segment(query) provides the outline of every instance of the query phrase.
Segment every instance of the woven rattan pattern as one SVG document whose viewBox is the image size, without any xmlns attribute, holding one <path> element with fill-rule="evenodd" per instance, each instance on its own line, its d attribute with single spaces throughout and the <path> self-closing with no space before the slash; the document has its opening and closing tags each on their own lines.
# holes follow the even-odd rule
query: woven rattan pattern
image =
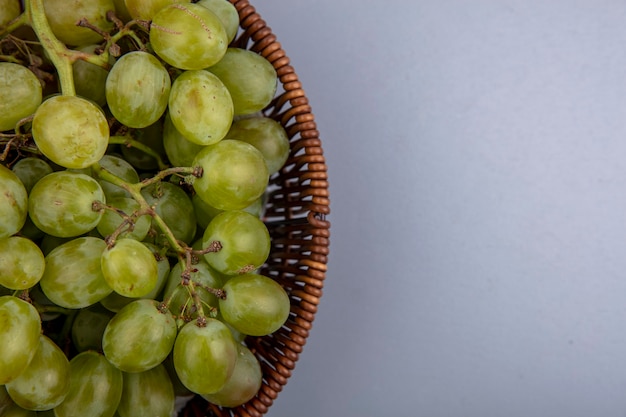
<svg viewBox="0 0 626 417">
<path fill-rule="evenodd" d="M 261 362 L 264 377 L 262 386 L 257 396 L 247 403 L 234 409 L 228 409 L 209 404 L 199 397 L 194 398 L 182 412 L 184 417 L 215 416 L 244 416 L 257 417 L 265 414 L 289 379 L 309 335 L 322 293 L 327 266 L 330 223 L 325 219 L 329 212 L 329 202 L 327 169 L 318 130 L 307 97 L 289 60 L 276 37 L 266 23 L 247 0 L 230 0 L 239 11 L 241 31 L 233 45 L 257 52 L 272 63 L 279 77 L 278 95 L 263 113 L 280 122 L 286 130 L 290 139 L 291 151 L 289 158 L 283 169 L 271 178 L 264 219 L 269 229 L 272 240 L 271 254 L 261 273 L 276 279 L 287 291 L 291 301 L 291 314 L 284 326 L 271 336 L 249 338 L 245 341 Z"/>
</svg>

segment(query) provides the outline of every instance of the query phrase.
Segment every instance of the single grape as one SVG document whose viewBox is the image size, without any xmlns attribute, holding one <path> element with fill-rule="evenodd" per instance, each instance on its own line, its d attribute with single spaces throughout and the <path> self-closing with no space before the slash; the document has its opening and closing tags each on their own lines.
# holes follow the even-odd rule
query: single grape
<svg viewBox="0 0 626 417">
<path fill-rule="evenodd" d="M 165 117 L 163 131 L 163 144 L 165 152 L 172 165 L 183 167 L 191 166 L 196 155 L 204 146 L 187 140 L 174 126 L 168 113 Z"/>
<path fill-rule="evenodd" d="M 226 275 L 240 274 L 254 271 L 263 265 L 270 253 L 270 237 L 268 229 L 258 217 L 244 211 L 236 210 L 222 212 L 213 218 L 206 229 L 203 236 L 203 248 L 207 248 L 212 242 L 217 241 L 221 243 L 221 249 L 216 252 L 209 252 L 204 255 L 206 261 L 219 272 Z"/>
<path fill-rule="evenodd" d="M 222 59 L 206 69 L 212 73 L 218 76 L 230 92 L 234 106 L 234 115 L 247 115 L 260 111 L 270 104 L 276 93 L 278 79 L 276 71 L 270 62 L 259 54 L 249 50 L 230 47 Z"/>
<path fill-rule="evenodd" d="M 247 143 L 235 140 L 223 140 L 213 145 L 207 146 L 200 151 L 194 160 L 193 166 L 198 166 L 202 168 L 203 172 L 202 176 L 194 181 L 193 187 L 200 198 L 215 208 L 223 210 L 237 210 L 245 208 L 262 196 L 269 182 L 268 170 L 263 156 L 259 150 Z"/>
<path fill-rule="evenodd" d="M 25 157 L 16 162 L 11 169 L 17 175 L 24 185 L 29 194 L 35 183 L 48 174 L 52 173 L 53 171 L 52 167 L 47 162 L 40 158 L 36 157 Z"/>
<path fill-rule="evenodd" d="M 103 107 L 107 104 L 106 98 L 105 87 L 106 81 L 109 71 L 101 66 L 79 59 L 73 63 L 73 72 L 76 94 L 90 100 Z M 99 45 L 94 44 L 84 46 L 77 48 L 78 51 L 90 54 L 95 54 Z M 115 59 L 110 55 L 109 62 L 110 66 L 115 63 Z"/>
<path fill-rule="evenodd" d="M 160 249 L 155 245 L 145 242 L 143 242 L 153 253 L 157 261 L 158 269 L 158 278 L 157 283 L 154 289 L 145 295 L 139 298 L 152 299 L 160 299 L 159 295 L 160 295 L 167 281 L 170 271 L 169 259 L 160 253 Z M 100 301 L 100 304 L 108 310 L 112 312 L 119 312 L 124 307 L 137 299 L 136 297 L 126 297 L 114 292 Z"/>
<path fill-rule="evenodd" d="M 143 188 L 141 192 L 148 204 L 155 207 L 155 211 L 163 220 L 168 226 L 178 241 L 179 240 L 188 243 L 192 241 L 196 232 L 196 220 L 194 208 L 190 198 L 183 189 L 176 185 L 169 182 L 161 182 L 147 187 Z M 158 227 L 153 220 L 153 227 Z"/>
<path fill-rule="evenodd" d="M 74 346 L 78 352 L 93 350 L 101 351 L 102 347 L 102 336 L 107 325 L 113 316 L 113 313 L 98 304 L 89 307 L 80 309 L 76 315 L 72 324 L 71 333 L 71 338 Z"/>
<path fill-rule="evenodd" d="M 237 139 L 251 144 L 261 151 L 268 167 L 269 174 L 271 175 L 279 171 L 283 166 L 287 160 L 290 152 L 290 143 L 286 132 L 280 123 L 270 118 L 262 116 L 254 116 L 236 120 L 232 125 L 226 137 L 230 139 Z"/>
<path fill-rule="evenodd" d="M 152 20 L 154 15 L 166 6 L 177 3 L 190 3 L 191 0 L 124 0 L 123 2 L 129 14 L 133 19 L 148 20 Z"/>
<path fill-rule="evenodd" d="M 18 236 L 12 236 L 0 240 L 0 285 L 15 290 L 23 290 L 28 289 L 36 285 L 40 280 L 43 275 L 45 266 L 44 256 L 40 248 L 31 240 L 27 238 Z"/>
<path fill-rule="evenodd" d="M 237 347 L 228 327 L 216 319 L 208 318 L 205 326 L 198 326 L 195 321 L 187 323 L 180 331 L 176 339 L 173 351 L 173 359 L 175 370 L 181 381 L 190 391 L 200 394 L 207 394 L 217 392 L 222 388 L 233 373 L 237 357 Z"/>
<path fill-rule="evenodd" d="M 110 287 L 119 294 L 128 297 L 141 297 L 153 290 L 157 283 L 158 279 L 158 267 L 157 262 L 151 250 L 146 247 L 143 243 L 133 239 L 123 238 L 115 241 L 114 246 L 106 249 L 102 255 L 101 260 L 101 267 L 104 278 Z"/>
<path fill-rule="evenodd" d="M 174 389 L 168 373 L 163 364 L 161 364 L 153 368 L 143 372 L 131 373 L 123 373 L 123 390 L 121 400 L 117 410 L 120 417 L 169 417 L 173 415 L 175 404 L 175 400 Z"/>
<path fill-rule="evenodd" d="M 141 51 L 132 51 L 121 56 L 112 67 L 106 80 L 106 99 L 109 109 L 119 122 L 129 127 L 136 128 L 146 127 L 156 122 L 162 115 L 167 107 L 171 84 L 170 76 L 165 68 L 155 56 L 147 52 Z"/>
<path fill-rule="evenodd" d="M 260 364 L 258 360 L 250 350 L 245 345 L 237 344 L 238 352 L 237 359 L 233 373 L 224 386 L 216 393 L 203 395 L 202 397 L 212 403 L 224 407 L 234 408 L 245 403 L 254 397 L 259 390 L 262 384 L 262 372 Z"/>
<path fill-rule="evenodd" d="M 266 276 L 251 273 L 233 277 L 225 283 L 223 289 L 226 293 L 226 299 L 219 299 L 219 308 L 223 319 L 243 334 L 255 336 L 263 336 L 273 333 L 283 325 L 289 316 L 290 308 L 290 302 L 287 293 L 277 282 Z"/>
<path fill-rule="evenodd" d="M 111 235 L 125 220 L 117 210 L 121 211 L 124 215 L 130 216 L 140 208 L 140 204 L 135 200 L 131 198 L 121 197 L 117 197 L 107 201 L 108 206 L 116 209 L 115 211 L 110 209 L 105 210 L 101 219 L 97 226 L 98 233 L 105 237 Z M 152 218 L 148 215 L 142 215 L 130 224 L 133 229 L 127 229 L 118 236 L 121 238 L 129 238 L 141 241 L 147 236 L 151 225 Z"/>
<path fill-rule="evenodd" d="M 177 330 L 175 321 L 169 310 L 159 310 L 159 302 L 147 299 L 140 299 L 132 302 L 121 309 L 109 322 L 103 334 L 102 345 L 103 351 L 107 359 L 119 369 L 125 372 L 142 372 L 153 368 L 163 362 L 174 346 Z"/>
<path fill-rule="evenodd" d="M 40 317 L 35 307 L 24 300 L 8 295 L 0 296 L 0 340 L 3 340 L 0 344 L 0 386 L 14 380 L 23 373 L 36 353 L 39 345 L 39 336 L 42 330 Z"/>
<path fill-rule="evenodd" d="M 187 4 L 174 3 L 161 9 L 153 16 L 149 31 L 150 42 L 156 54 L 166 62 L 175 67 L 185 70 L 199 70 L 215 64 L 224 56 L 229 43 L 227 33 L 220 19 L 212 12 L 206 8 L 193 3 Z"/>
<path fill-rule="evenodd" d="M 54 408 L 64 400 L 69 391 L 70 377 L 70 369 L 69 362 L 65 354 L 51 339 L 44 335 L 40 335 L 37 351 L 26 369 L 15 379 L 6 385 L 7 390 L 13 401 L 24 409 L 42 411 Z"/>
<path fill-rule="evenodd" d="M 106 243 L 101 239 L 94 237 L 78 237 L 56 247 L 45 257 L 46 265 L 43 276 L 39 283 L 43 292 L 51 301 L 60 306 L 74 309 L 87 307 L 100 301 L 113 291 L 105 279 L 100 266 L 101 258 L 106 248 Z"/>
<path fill-rule="evenodd" d="M 228 90 L 218 77 L 205 70 L 196 70 L 194 71 L 186 71 L 174 80 L 169 98 L 169 114 L 174 127 L 188 140 L 199 145 L 208 145 L 216 143 L 223 139 L 231 126 L 233 117 L 233 103 Z"/>
<path fill-rule="evenodd" d="M 80 19 L 87 19 L 89 23 L 108 33 L 113 27 L 113 23 L 108 21 L 106 17 L 106 12 L 115 10 L 115 6 L 112 0 L 73 1 L 70 5 L 66 0 L 46 0 L 44 3 L 45 13 L 51 28 L 54 34 L 59 40 L 68 45 L 75 46 L 82 46 L 102 42 L 102 36 L 95 31 L 88 28 L 78 26 L 77 23 Z"/>
<path fill-rule="evenodd" d="M 54 408 L 55 417 L 113 417 L 121 399 L 123 379 L 122 372 L 108 362 L 103 355 L 95 351 L 86 351 L 78 354 L 70 360 L 70 386 L 69 391 L 65 399 L 61 404 Z"/>
<path fill-rule="evenodd" d="M 57 171 L 47 175 L 37 182 L 31 190 L 28 202 L 28 213 L 36 227 L 48 234 L 60 237 L 74 237 L 86 233 L 95 228 L 102 218 L 103 209 L 95 209 L 94 203 L 106 201 L 105 196 L 101 186 L 96 180 L 84 174 L 67 171 Z"/>
<path fill-rule="evenodd" d="M 109 134 L 109 127 L 105 115 L 97 105 L 86 99 L 77 96 L 61 95 L 56 95 L 45 100 L 35 111 L 32 123 L 32 133 L 35 143 L 41 152 L 53 162 L 65 168 L 83 169 L 100 160 L 104 155 L 108 146 Z"/>
<path fill-rule="evenodd" d="M 20 15 L 21 11 L 21 6 L 19 0 L 0 0 L 0 27 L 5 25 Z"/>
<path fill-rule="evenodd" d="M 4 165 L 0 165 L 0 193 L 4 196 L 0 201 L 0 238 L 4 238 L 12 235 L 18 232 L 25 224 L 28 211 L 28 194 L 26 188 L 17 175 Z"/>
<path fill-rule="evenodd" d="M 0 62 L 0 94 L 3 98 L 0 102 L 0 131 L 14 130 L 18 121 L 31 115 L 35 112 L 42 101 L 42 84 L 32 71 L 25 67 L 16 63 Z"/>
</svg>

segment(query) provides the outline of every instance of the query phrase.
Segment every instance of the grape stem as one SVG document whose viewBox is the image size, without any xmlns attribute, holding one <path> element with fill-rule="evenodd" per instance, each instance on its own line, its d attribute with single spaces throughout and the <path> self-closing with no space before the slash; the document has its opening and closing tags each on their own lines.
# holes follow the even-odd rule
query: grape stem
<svg viewBox="0 0 626 417">
<path fill-rule="evenodd" d="M 22 13 L 14 19 L 9 22 L 4 26 L 0 27 L 0 36 L 4 36 L 4 35 L 12 32 L 22 26 L 25 26 L 29 24 L 29 18 L 27 12 Z"/>
<path fill-rule="evenodd" d="M 72 96 L 76 95 L 73 76 L 72 63 L 76 59 L 75 52 L 68 49 L 53 33 L 45 14 L 43 0 L 26 0 L 25 4 L 26 12 L 30 19 L 30 23 L 42 45 L 48 53 L 50 59 L 57 71 L 62 94 Z"/>
<path fill-rule="evenodd" d="M 171 230 L 165 222 L 148 203 L 141 193 L 142 188 L 162 180 L 168 176 L 173 174 L 180 173 L 190 174 L 194 175 L 198 173 L 198 169 L 187 167 L 178 167 L 162 170 L 153 177 L 134 184 L 129 183 L 102 167 L 99 163 L 95 163 L 91 167 L 95 175 L 102 180 L 107 181 L 124 189 L 138 202 L 140 206 L 137 212 L 147 214 L 151 216 L 156 224 L 157 228 L 163 233 L 174 251 L 179 254 L 186 254 L 192 250 L 186 245 L 178 241 Z M 108 244 L 115 244 L 109 240 Z"/>
</svg>

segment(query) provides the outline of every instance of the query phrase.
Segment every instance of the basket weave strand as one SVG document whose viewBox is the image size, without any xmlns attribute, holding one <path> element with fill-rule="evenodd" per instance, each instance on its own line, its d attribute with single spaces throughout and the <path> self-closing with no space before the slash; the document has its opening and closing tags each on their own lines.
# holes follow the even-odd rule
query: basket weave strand
<svg viewBox="0 0 626 417">
<path fill-rule="evenodd" d="M 271 254 L 260 272 L 278 281 L 289 294 L 291 305 L 290 315 L 284 326 L 272 335 L 261 337 L 248 337 L 245 342 L 260 361 L 263 374 L 263 384 L 257 396 L 244 405 L 231 409 L 209 404 L 197 395 L 181 413 L 186 417 L 214 416 L 219 417 L 259 417 L 265 414 L 288 381 L 309 335 L 323 291 L 329 251 L 330 224 L 326 217 L 330 212 L 327 169 L 319 134 L 311 107 L 296 73 L 275 35 L 248 0 L 229 0 L 236 8 L 239 14 L 241 30 L 232 46 L 247 49 L 258 53 L 272 63 L 278 75 L 279 83 L 277 95 L 264 111 L 265 115 L 279 122 L 285 129 L 290 140 L 290 155 L 284 167 L 270 178 L 264 220 L 269 229 L 272 242 Z"/>
</svg>

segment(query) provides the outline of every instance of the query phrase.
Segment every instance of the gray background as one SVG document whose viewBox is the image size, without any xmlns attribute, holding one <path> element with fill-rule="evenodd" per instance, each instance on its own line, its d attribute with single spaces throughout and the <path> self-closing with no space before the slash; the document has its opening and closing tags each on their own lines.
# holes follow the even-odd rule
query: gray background
<svg viewBox="0 0 626 417">
<path fill-rule="evenodd" d="M 625 1 L 595 0 L 439 0 L 435 1 L 261 0 L 253 2 L 286 50 L 309 96 L 324 143 L 331 183 L 332 230 L 331 253 L 325 292 L 309 341 L 286 388 L 269 411 L 269 417 L 340 417 L 575 416 L 626 417 L 626 6 Z"/>
</svg>

